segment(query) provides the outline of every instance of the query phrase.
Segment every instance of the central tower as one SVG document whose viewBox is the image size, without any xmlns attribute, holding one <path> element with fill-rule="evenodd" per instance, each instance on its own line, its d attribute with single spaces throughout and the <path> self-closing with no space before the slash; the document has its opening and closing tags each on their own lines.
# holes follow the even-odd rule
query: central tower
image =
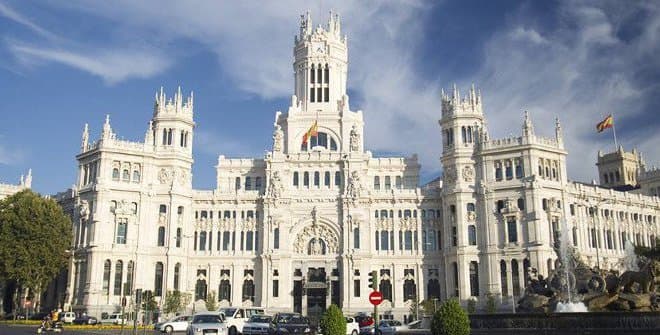
<svg viewBox="0 0 660 335">
<path fill-rule="evenodd" d="M 346 93 L 348 56 L 347 47 L 347 38 L 341 36 L 341 27 L 339 15 L 331 13 L 326 30 L 321 26 L 314 28 L 309 12 L 301 17 L 300 30 L 299 35 L 295 37 L 294 57 L 295 89 L 294 93 L 300 101 L 303 112 L 314 113 L 330 113 L 338 111 L 338 103 Z"/>
</svg>

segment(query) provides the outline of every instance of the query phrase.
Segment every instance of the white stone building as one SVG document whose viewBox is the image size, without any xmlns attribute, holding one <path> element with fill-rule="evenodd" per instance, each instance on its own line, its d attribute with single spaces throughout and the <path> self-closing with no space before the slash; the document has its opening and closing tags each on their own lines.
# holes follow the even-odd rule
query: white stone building
<svg viewBox="0 0 660 335">
<path fill-rule="evenodd" d="M 221 305 L 254 305 L 266 307 L 270 312 L 293 311 L 312 314 L 335 302 L 347 313 L 370 310 L 368 280 L 370 271 L 379 271 L 379 288 L 386 300 L 380 307 L 381 314 L 402 319 L 410 313 L 411 300 L 482 297 L 489 293 L 501 295 L 505 304 L 523 291 L 528 266 L 546 275 L 554 266 L 553 242 L 566 219 L 571 240 L 588 263 L 607 268 L 620 268 L 625 241 L 652 246 L 658 233 L 659 198 L 569 181 L 566 171 L 567 152 L 558 120 L 554 139 L 536 135 L 530 117 L 525 114 L 521 137 L 489 139 L 480 94 L 473 87 L 463 99 L 456 88 L 448 95 L 443 92 L 439 112 L 443 151 L 442 156 L 443 178 L 420 187 L 418 157 L 375 157 L 363 147 L 363 113 L 350 110 L 347 88 L 348 47 L 337 16 L 331 17 L 326 28 L 314 28 L 308 15 L 302 19 L 294 47 L 294 90 L 288 112 L 275 114 L 272 149 L 262 158 L 244 159 L 218 158 L 216 189 L 208 191 L 194 190 L 191 185 L 192 148 L 194 136 L 193 97 L 178 92 L 169 100 L 162 90 L 156 94 L 154 110 L 143 142 L 118 140 L 107 118 L 98 141 L 91 142 L 85 125 L 78 161 L 79 177 L 74 189 L 57 196 L 73 217 L 75 234 L 74 255 L 70 271 L 67 299 L 72 309 L 95 314 L 118 311 L 122 296 L 136 288 L 153 290 L 160 302 L 168 290 L 189 291 L 198 301 L 213 293 Z"/>
<path fill-rule="evenodd" d="M 0 182 L 0 200 L 1 200 L 18 192 L 31 188 L 32 180 L 32 172 L 30 168 L 26 176 L 22 175 L 20 177 L 19 184 L 12 184 L 4 183 Z"/>
</svg>

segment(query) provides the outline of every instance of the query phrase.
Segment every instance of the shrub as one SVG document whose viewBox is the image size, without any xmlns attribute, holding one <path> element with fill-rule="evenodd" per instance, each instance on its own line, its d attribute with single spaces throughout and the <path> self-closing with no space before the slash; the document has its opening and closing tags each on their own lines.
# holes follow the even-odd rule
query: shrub
<svg viewBox="0 0 660 335">
<path fill-rule="evenodd" d="M 432 320 L 431 329 L 433 335 L 470 335 L 470 323 L 466 312 L 462 308 L 456 299 L 451 299 L 441 304 L 440 308 L 438 310 L 434 315 Z"/>
<path fill-rule="evenodd" d="M 468 301 L 467 306 L 467 312 L 470 314 L 474 314 L 476 311 L 476 301 L 474 298 L 470 298 Z"/>
<path fill-rule="evenodd" d="M 486 307 L 486 309 L 485 307 L 487 313 L 492 314 L 496 312 L 497 310 L 495 295 L 491 293 L 490 292 L 487 296 Z"/>
<path fill-rule="evenodd" d="M 346 321 L 344 317 L 340 308 L 333 304 L 326 310 L 320 320 L 320 325 L 322 334 L 327 335 L 346 335 Z"/>
</svg>

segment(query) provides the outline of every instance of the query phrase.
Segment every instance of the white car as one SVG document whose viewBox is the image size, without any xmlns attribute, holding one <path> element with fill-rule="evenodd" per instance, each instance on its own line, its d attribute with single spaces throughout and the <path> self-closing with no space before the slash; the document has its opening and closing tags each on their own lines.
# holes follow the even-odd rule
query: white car
<svg viewBox="0 0 660 335">
<path fill-rule="evenodd" d="M 381 320 L 378 324 L 378 331 L 376 332 L 374 331 L 374 327 L 373 325 L 360 328 L 360 335 L 394 335 L 396 332 L 397 323 L 400 327 L 401 326 L 400 322 L 393 320 Z"/>
<path fill-rule="evenodd" d="M 264 315 L 260 314 L 256 314 L 248 319 L 248 321 L 244 324 L 242 334 L 245 335 L 265 335 L 269 334 L 269 330 L 273 319 L 272 316 Z"/>
<path fill-rule="evenodd" d="M 205 335 L 209 334 L 218 335 L 227 335 L 227 327 L 221 314 L 212 312 L 202 312 L 194 315 L 186 331 L 187 335 Z"/>
<path fill-rule="evenodd" d="M 127 324 L 127 319 L 123 318 L 122 314 L 120 313 L 115 313 L 113 314 L 107 315 L 106 318 L 102 318 L 99 322 L 103 325 L 112 324 L 116 325 Z"/>
<path fill-rule="evenodd" d="M 345 317 L 346 321 L 346 335 L 358 335 L 360 331 L 359 323 L 352 317 Z"/>
<path fill-rule="evenodd" d="M 61 319 L 63 323 L 67 323 L 68 324 L 73 323 L 73 320 L 76 319 L 76 314 L 73 312 L 65 312 L 64 314 L 63 312 Z"/>
<path fill-rule="evenodd" d="M 261 314 L 265 314 L 265 310 L 263 308 L 255 307 L 223 307 L 217 311 L 224 315 L 224 319 L 228 329 L 228 335 L 238 335 L 239 333 L 243 333 L 243 326 L 251 316 Z"/>
<path fill-rule="evenodd" d="M 161 324 L 159 328 L 160 332 L 171 334 L 169 333 L 181 331 L 186 331 L 193 317 L 188 315 L 186 316 L 178 316 L 168 321 Z"/>
</svg>

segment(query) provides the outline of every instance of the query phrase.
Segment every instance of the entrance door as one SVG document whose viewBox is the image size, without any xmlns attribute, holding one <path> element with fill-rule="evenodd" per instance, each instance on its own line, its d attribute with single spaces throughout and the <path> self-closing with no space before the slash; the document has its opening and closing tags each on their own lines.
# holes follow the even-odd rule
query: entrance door
<svg viewBox="0 0 660 335">
<path fill-rule="evenodd" d="M 321 316 L 325 311 L 327 307 L 327 301 L 328 289 L 326 272 L 324 268 L 309 268 L 307 277 L 308 279 L 305 286 L 307 302 L 307 315 L 313 325 L 318 325 L 318 322 Z"/>
</svg>

